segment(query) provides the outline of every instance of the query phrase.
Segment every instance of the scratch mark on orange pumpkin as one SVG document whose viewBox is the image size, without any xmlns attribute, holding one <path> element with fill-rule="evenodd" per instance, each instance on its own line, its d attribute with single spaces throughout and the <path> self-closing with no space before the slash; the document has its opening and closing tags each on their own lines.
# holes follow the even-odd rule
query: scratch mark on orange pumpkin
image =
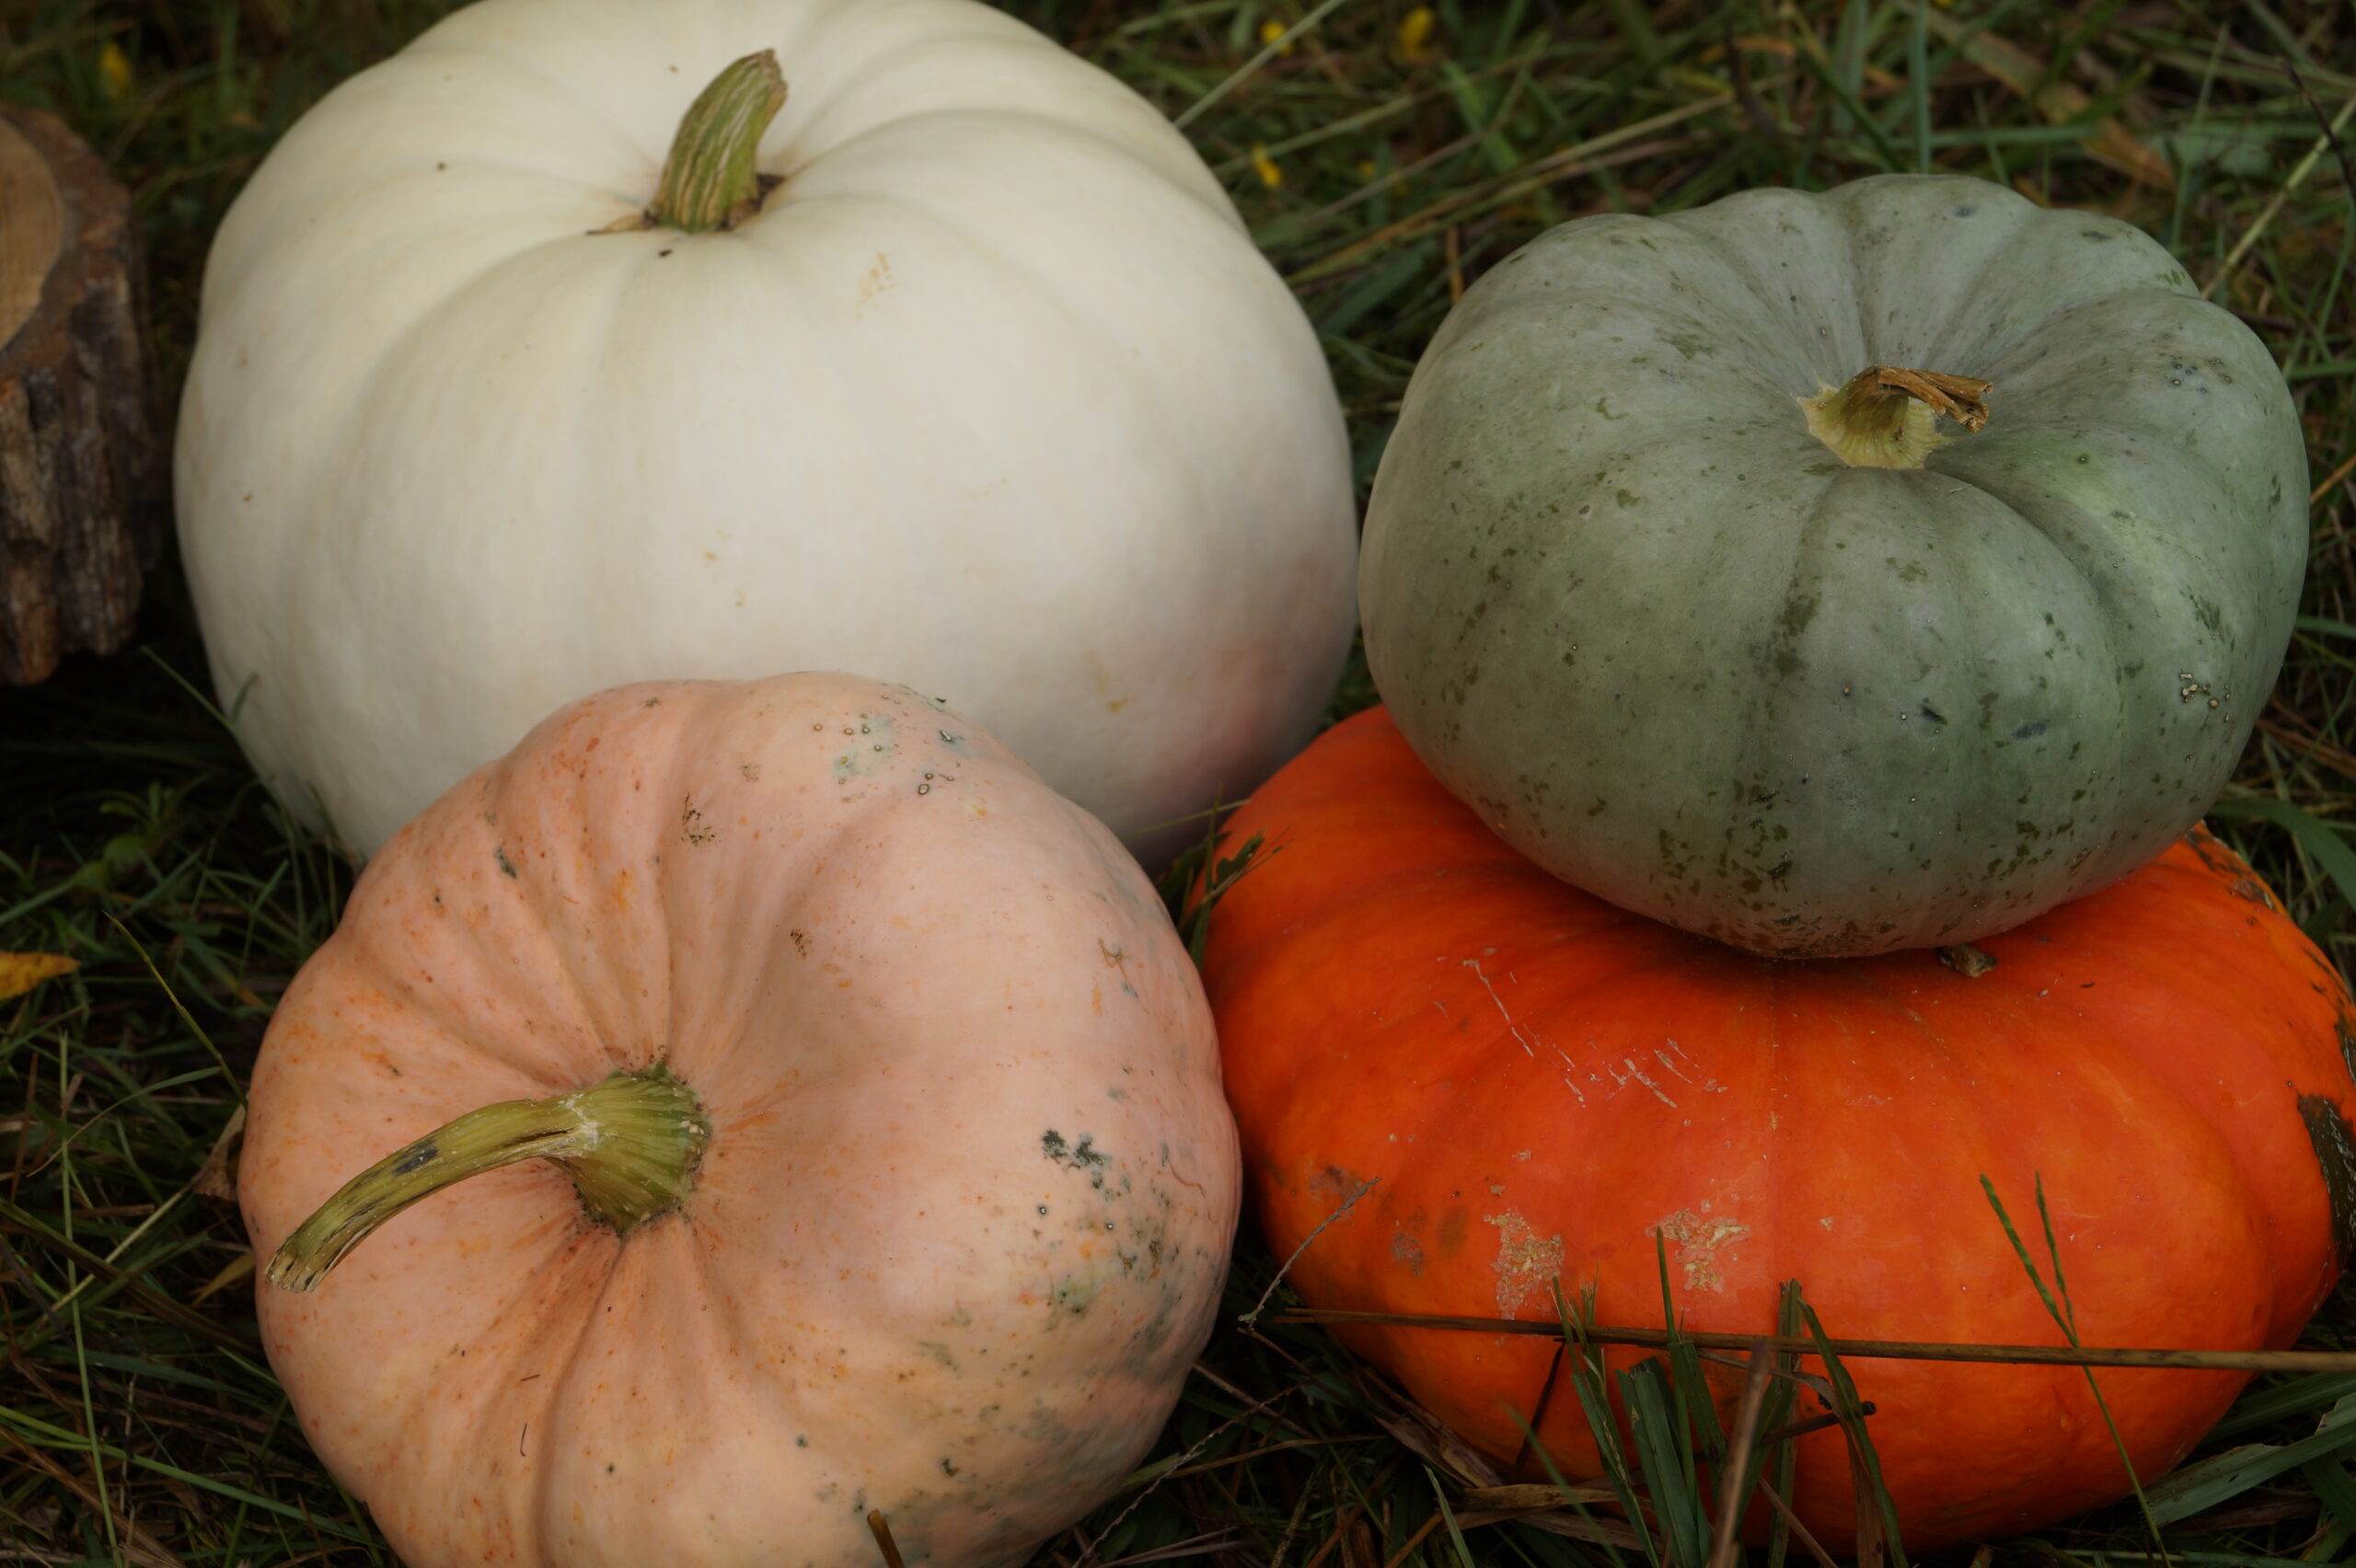
<svg viewBox="0 0 2356 1568">
<path fill-rule="evenodd" d="M 1641 1083 L 1664 1103 L 1675 1108 L 1678 1102 L 1670 1097 L 1636 1065 L 1633 1057 L 1623 1058 L 1623 1065 L 1628 1069 L 1624 1076 L 1618 1068 L 1607 1066 L 1607 1069 L 1617 1083 L 1623 1087 L 1632 1081 Z"/>
<path fill-rule="evenodd" d="M 1461 966 L 1472 970 L 1506 1022 L 1514 1040 L 1522 1046 L 1526 1055 L 1535 1058 L 1536 1037 L 1514 1020 L 1490 980 L 1484 972 L 1477 959 L 1461 960 Z"/>
</svg>

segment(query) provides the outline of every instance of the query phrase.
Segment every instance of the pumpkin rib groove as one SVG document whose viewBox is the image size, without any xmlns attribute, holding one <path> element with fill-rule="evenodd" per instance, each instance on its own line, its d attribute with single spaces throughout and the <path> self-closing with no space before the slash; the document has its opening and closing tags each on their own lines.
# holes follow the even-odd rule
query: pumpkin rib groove
<svg viewBox="0 0 2356 1568">
<path fill-rule="evenodd" d="M 541 841 L 531 807 L 534 795 L 550 782 L 544 772 L 524 775 L 503 762 L 487 772 L 479 793 L 486 803 L 465 830 L 479 841 L 495 820 L 502 829 L 489 859 L 499 868 L 499 880 L 480 878 L 491 897 L 513 899 L 525 917 L 500 927 L 539 937 L 538 952 L 511 952 L 508 962 L 520 974 L 531 969 L 560 977 L 575 1009 L 581 1047 L 601 1060 L 606 1070 L 640 1071 L 668 1055 L 668 1037 L 653 1038 L 652 1030 L 630 1027 L 631 1020 L 609 1014 L 599 999 L 595 974 L 627 972 L 611 952 L 590 946 L 572 949 L 557 939 L 572 917 L 598 902 L 565 886 L 572 863 L 561 844 Z M 576 805 L 585 793 L 586 779 L 558 777 L 559 789 L 568 784 Z M 553 1094 L 583 1088 L 599 1075 L 594 1074 L 579 1082 L 559 1081 L 542 1092 Z M 649 731 L 668 727 L 639 716 L 631 740 L 641 742 Z M 668 947 L 670 922 L 657 915 L 653 937 Z M 512 838 L 502 830 L 510 824 L 522 830 Z M 479 842 L 475 859 L 483 859 Z"/>
<path fill-rule="evenodd" d="M 835 407 L 856 406 L 863 417 L 835 424 L 838 438 L 847 427 L 857 432 L 869 478 L 883 477 L 895 490 L 895 505 L 874 508 L 860 520 L 862 529 L 893 529 L 898 569 L 929 578 L 926 598 L 941 608 L 937 624 L 947 626 L 961 599 L 943 591 L 939 553 L 926 547 L 925 533 L 930 519 L 916 502 L 914 476 L 903 452 L 887 449 L 881 432 L 896 429 L 891 401 L 875 386 L 872 373 L 859 363 L 837 337 L 818 329 L 813 302 L 823 296 L 800 271 L 796 259 L 761 236 L 784 233 L 783 224 L 745 227 L 732 236 L 791 285 L 768 296 L 772 307 L 791 314 L 800 328 L 798 364 L 822 364 L 835 393 Z M 842 192 L 816 197 L 815 202 L 885 206 L 898 212 L 898 203 L 884 196 Z M 978 663 L 970 628 L 960 619 L 957 659 Z M 781 218 L 786 195 L 782 189 L 772 199 Z"/>
<path fill-rule="evenodd" d="M 608 119 L 579 83 L 548 69 L 541 61 L 508 46 L 495 32 L 446 35 L 435 33 L 421 37 L 415 49 L 416 65 L 422 71 L 431 65 L 437 55 L 456 55 L 498 65 L 521 79 L 550 90 L 554 97 L 577 111 L 579 132 L 650 155 L 653 166 L 649 174 L 659 172 L 667 146 L 649 150 L 634 137 L 614 136 Z M 693 96 L 691 88 L 679 106 L 683 112 Z M 646 199 L 638 204 L 642 208 L 654 193 L 651 182 Z"/>
<path fill-rule="evenodd" d="M 1823 555 L 1823 537 L 1844 472 L 1825 477 L 1820 489 L 1799 516 L 1788 569 L 1784 574 L 1782 591 L 1773 602 L 1782 607 L 1773 623 L 1774 644 L 1765 651 L 1762 666 L 1778 666 L 1785 657 L 1798 658 L 1797 647 L 1813 619 L 1813 610 L 1804 617 L 1797 610 L 1804 604 L 1820 601 L 1820 593 L 1804 593 L 1803 579 L 1812 587 L 1821 582 L 1813 558 Z M 1738 756 L 1738 768 L 1726 782 L 1726 788 L 1749 791 L 1748 779 L 1781 778 L 1787 770 L 1776 766 L 1777 755 L 1789 748 L 1790 739 L 1771 724 L 1750 726 Z M 1764 693 L 1759 692 L 1753 676 L 1752 702 L 1771 714 L 1781 706 L 1772 681 Z M 1733 852 L 1733 840 L 1744 828 L 1729 817 L 1719 847 L 1721 860 Z M 1673 904 L 1681 905 L 1684 899 L 1672 894 Z"/>
<path fill-rule="evenodd" d="M 1092 148 L 1100 156 L 1135 167 L 1140 173 L 1167 178 L 1167 171 L 1141 156 L 1138 149 L 1095 128 L 1060 119 L 1035 102 L 1022 107 L 983 110 L 969 106 L 948 106 L 904 114 L 862 130 L 838 143 L 831 144 L 822 156 L 831 159 L 859 147 L 861 143 L 916 128 L 936 129 L 963 121 L 987 121 L 997 126 L 1025 126 L 1044 133 L 1044 141 L 1078 143 Z M 1172 179 L 1168 182 L 1206 213 L 1248 237 L 1248 231 L 1230 202 L 1223 209 L 1206 200 L 1206 193 Z M 896 193 L 878 200 L 917 204 L 903 194 Z M 771 200 L 782 200 L 791 185 L 791 177 Z"/>
<path fill-rule="evenodd" d="M 1658 220 L 1664 230 L 1655 231 L 1632 215 L 1617 226 L 1641 245 L 1654 231 L 1673 234 L 1694 245 L 1720 269 L 1724 279 L 1746 289 L 1760 310 L 1757 323 L 1733 323 L 1755 355 L 1782 365 L 1805 365 L 1815 362 L 1820 348 L 1791 316 L 1791 301 L 1777 298 L 1769 279 L 1753 269 L 1752 259 L 1716 228 L 1689 213 L 1672 214 Z M 1567 303 L 1588 307 L 1632 308 L 1666 324 L 1692 328 L 1709 340 L 1723 340 L 1730 325 L 1697 303 L 1675 302 L 1652 287 L 1610 287 L 1604 279 L 1583 279 L 1566 288 L 1553 290 L 1532 305 L 1555 315 Z M 1692 285 L 1674 272 L 1674 259 L 1669 274 L 1682 285 L 1679 292 L 1690 299 Z M 1543 235 L 1530 248 L 1534 250 L 1549 243 Z"/>
<path fill-rule="evenodd" d="M 1117 321 L 1102 314 L 1084 314 L 1083 291 L 1050 289 L 1042 278 L 983 239 L 958 215 L 945 210 L 940 202 L 902 190 L 889 196 L 867 198 L 928 223 L 977 260 L 987 262 L 1002 280 L 1001 294 L 1033 299 L 1047 316 L 1064 325 L 1074 346 L 1074 359 L 1090 363 L 1096 356 L 1087 344 L 1118 340 Z M 1123 381 L 1107 375 L 1104 379 L 1124 394 L 1139 427 L 1149 430 L 1167 429 L 1172 419 L 1160 382 L 1151 377 Z M 1114 143 L 1091 136 L 1091 142 L 1126 164 L 1137 161 Z M 889 129 L 939 116 L 915 115 L 878 129 Z M 1035 117 L 1044 127 L 1054 123 L 1045 117 Z"/>
<path fill-rule="evenodd" d="M 1793 301 L 1777 299 L 1772 280 L 1753 264 L 1763 257 L 1748 253 L 1722 230 L 1698 219 L 1698 211 L 1669 215 L 1665 221 L 1703 240 L 1726 261 L 1727 276 L 1749 289 L 1765 330 L 1758 336 L 1758 348 L 1784 350 L 1773 359 L 1796 367 L 1820 362 L 1823 342 L 1811 337 L 1793 313 Z M 1844 246 L 1841 253 L 1846 270 L 1839 294 L 1854 299 L 1858 271 L 1854 253 Z M 1722 332 L 1724 327 L 1705 310 L 1696 306 L 1691 323 L 1714 337 Z M 1861 311 L 1853 319 L 1837 325 L 1855 328 L 1860 343 L 1869 340 Z M 1789 398 L 1815 392 L 1815 386 L 1797 388 L 1780 381 L 1774 389 Z M 1778 331 L 1789 335 L 1780 345 L 1770 341 L 1770 334 Z M 1857 369 L 1875 358 L 1869 352 Z M 1657 309 L 1657 303 L 1645 305 L 1648 313 Z M 1826 384 L 1841 385 L 1838 378 Z"/>
</svg>

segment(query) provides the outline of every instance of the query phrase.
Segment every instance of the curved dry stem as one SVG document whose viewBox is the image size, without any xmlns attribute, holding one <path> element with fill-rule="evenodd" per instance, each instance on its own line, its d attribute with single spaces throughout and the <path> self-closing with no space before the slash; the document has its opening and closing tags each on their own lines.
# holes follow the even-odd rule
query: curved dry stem
<svg viewBox="0 0 2356 1568">
<path fill-rule="evenodd" d="M 710 1135 L 710 1124 L 692 1090 L 659 1064 L 642 1071 L 619 1073 L 588 1089 L 543 1100 L 500 1102 L 470 1112 L 380 1160 L 345 1183 L 283 1243 L 268 1264 L 268 1278 L 280 1288 L 306 1292 L 380 1226 L 413 1204 L 475 1175 L 529 1159 L 547 1159 L 567 1170 L 592 1217 L 623 1233 L 681 1205 L 692 1187 L 694 1171 Z"/>
</svg>

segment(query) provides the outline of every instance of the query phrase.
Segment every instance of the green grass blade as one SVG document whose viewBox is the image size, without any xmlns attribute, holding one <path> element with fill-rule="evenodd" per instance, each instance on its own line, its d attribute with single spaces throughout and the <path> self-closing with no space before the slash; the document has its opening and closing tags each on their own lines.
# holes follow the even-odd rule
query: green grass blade
<svg viewBox="0 0 2356 1568">
<path fill-rule="evenodd" d="M 2149 1488 L 2145 1497 L 2152 1516 L 2163 1526 L 2201 1513 L 2313 1460 L 2339 1458 L 2356 1449 L 2356 1395 L 2339 1401 L 2316 1435 L 2286 1445 L 2245 1445 L 2182 1467 Z"/>
<path fill-rule="evenodd" d="M 2210 810 L 2210 815 L 2233 820 L 2263 820 L 2286 830 L 2314 859 L 2317 867 L 2329 877 L 2341 895 L 2356 905 L 2356 851 L 2335 825 L 2286 801 L 2250 794 L 2232 794 L 2218 801 Z"/>
<path fill-rule="evenodd" d="M 1880 1515 L 1887 1547 L 1893 1568 L 1908 1568 L 1896 1507 L 1883 1480 L 1879 1460 L 1856 1388 L 1846 1368 L 1835 1354 L 1815 1309 L 1803 1300 L 1799 1306 L 1809 1336 L 1815 1343 L 1834 1391 L 1833 1412 L 1854 1449 L 1874 1496 L 1871 1500 Z"/>
</svg>

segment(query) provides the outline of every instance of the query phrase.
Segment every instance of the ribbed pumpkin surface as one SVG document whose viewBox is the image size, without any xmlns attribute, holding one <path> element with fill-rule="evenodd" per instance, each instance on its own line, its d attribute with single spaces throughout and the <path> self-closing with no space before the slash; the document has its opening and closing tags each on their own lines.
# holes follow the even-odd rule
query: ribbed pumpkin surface
<svg viewBox="0 0 2356 1568">
<path fill-rule="evenodd" d="M 1567 1295 L 1593 1283 L 1603 1323 L 1662 1321 L 1656 1242 L 1665 1243 L 1678 1310 L 1694 1329 L 1770 1332 L 1782 1282 L 1797 1278 L 1835 1337 L 2062 1343 L 1981 1189 L 1984 1173 L 2037 1241 L 2034 1183 L 2042 1177 L 2084 1343 L 2230 1348 L 2288 1345 L 2338 1276 L 2343 1225 L 2356 1017 L 2344 985 L 2240 860 L 2200 829 L 2128 880 L 1981 945 L 1998 967 L 1969 980 L 1926 951 L 1814 963 L 1761 960 L 1625 913 L 1525 862 L 1431 778 L 1380 709 L 1341 724 L 1260 790 L 1233 821 L 1228 849 L 1263 833 L 1268 848 L 1215 910 L 1206 968 L 1253 1196 L 1272 1250 L 1285 1257 L 1323 1225 L 1289 1275 L 1315 1307 L 1545 1319 L 1557 1277 Z M 1911 1546 L 2032 1527 L 2124 1493 L 2127 1477 L 2078 1370 L 1861 1360 L 1851 1364 Z M 1510 1458 L 1529 1415 L 1566 1472 L 1595 1474 L 1595 1453 L 1567 1386 L 1540 1410 L 1553 1341 L 1422 1329 L 1350 1329 L 1343 1336 L 1477 1446 Z M 2242 1374 L 2104 1371 L 2101 1385 L 2142 1476 L 2177 1462 L 2246 1381 Z M 1855 1516 L 1842 1438 L 1832 1431 L 1801 1438 L 1798 1510 L 1820 1537 L 1848 1541 Z M 1719 1392 L 1730 1418 L 1738 1374 Z"/>
</svg>

